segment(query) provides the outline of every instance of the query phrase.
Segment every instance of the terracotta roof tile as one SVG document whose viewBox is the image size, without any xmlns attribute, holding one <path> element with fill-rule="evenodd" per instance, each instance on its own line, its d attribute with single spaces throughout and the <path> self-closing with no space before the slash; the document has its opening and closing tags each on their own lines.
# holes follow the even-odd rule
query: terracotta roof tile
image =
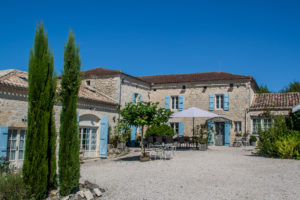
<svg viewBox="0 0 300 200">
<path fill-rule="evenodd" d="M 269 93 L 255 94 L 254 98 L 250 107 L 250 109 L 255 109 L 274 108 L 287 108 L 287 109 L 291 108 L 296 105 L 300 103 L 300 92 L 293 92 L 289 93 Z"/>
<path fill-rule="evenodd" d="M 98 76 L 111 75 L 115 75 L 122 74 L 124 73 L 120 70 L 112 70 L 101 67 L 96 68 L 92 69 L 91 69 L 84 72 L 84 76 L 85 78 L 93 76 Z"/>
<path fill-rule="evenodd" d="M 160 84 L 167 83 L 191 82 L 206 81 L 224 80 L 243 79 L 252 79 L 252 77 L 250 76 L 240 75 L 223 72 L 207 72 L 203 73 L 199 73 L 181 74 L 158 75 L 152 76 L 147 76 L 137 77 L 147 82 L 152 83 Z"/>
<path fill-rule="evenodd" d="M 0 84 L 10 85 L 10 86 L 26 88 L 28 87 L 28 73 L 23 71 L 15 70 L 4 70 L 0 71 Z M 79 90 L 79 98 L 87 99 L 92 100 L 99 101 L 112 104 L 117 104 L 117 102 L 109 97 L 91 88 L 81 85 L 80 89 Z"/>
</svg>

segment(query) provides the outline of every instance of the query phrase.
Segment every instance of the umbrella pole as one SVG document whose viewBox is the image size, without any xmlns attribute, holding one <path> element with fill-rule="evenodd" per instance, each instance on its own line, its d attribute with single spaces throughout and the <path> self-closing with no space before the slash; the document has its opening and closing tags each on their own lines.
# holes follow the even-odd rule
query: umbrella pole
<svg viewBox="0 0 300 200">
<path fill-rule="evenodd" d="M 194 116 L 193 119 L 193 138 L 195 136 L 194 129 Z"/>
</svg>

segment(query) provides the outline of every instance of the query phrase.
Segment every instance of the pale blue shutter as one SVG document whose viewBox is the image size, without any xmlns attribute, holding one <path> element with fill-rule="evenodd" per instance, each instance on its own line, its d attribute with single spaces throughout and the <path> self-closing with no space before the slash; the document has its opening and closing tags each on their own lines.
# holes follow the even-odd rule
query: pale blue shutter
<svg viewBox="0 0 300 200">
<path fill-rule="evenodd" d="M 139 94 L 139 102 L 143 101 L 142 100 L 142 96 L 143 95 Z"/>
<path fill-rule="evenodd" d="M 210 145 L 213 145 L 214 140 L 214 136 L 213 132 L 214 122 L 212 121 L 208 121 L 208 128 L 210 140 L 209 141 Z"/>
<path fill-rule="evenodd" d="M 183 105 L 184 101 L 184 96 L 180 95 L 179 97 L 179 101 L 178 110 L 181 111 L 183 110 L 183 107 L 184 103 Z"/>
<path fill-rule="evenodd" d="M 229 94 L 224 94 L 224 110 L 227 111 L 229 110 Z"/>
<path fill-rule="evenodd" d="M 130 139 L 131 147 L 134 147 L 135 145 L 136 135 L 137 127 L 135 126 L 131 126 L 131 135 Z"/>
<path fill-rule="evenodd" d="M 135 93 L 133 91 L 132 96 L 132 103 L 135 103 Z"/>
<path fill-rule="evenodd" d="M 209 97 L 209 110 L 212 111 L 214 110 L 214 94 L 210 94 Z"/>
<path fill-rule="evenodd" d="M 7 150 L 8 134 L 8 127 L 0 127 L 0 161 L 7 160 Z"/>
<path fill-rule="evenodd" d="M 77 124 L 79 124 L 79 113 L 77 111 Z"/>
<path fill-rule="evenodd" d="M 108 116 L 103 116 L 101 120 L 100 127 L 101 125 L 100 130 L 100 157 L 102 158 L 106 158 L 107 156 L 107 151 L 108 135 Z"/>
<path fill-rule="evenodd" d="M 165 96 L 165 109 L 170 109 L 169 100 L 170 102 L 170 97 L 169 96 Z"/>
<path fill-rule="evenodd" d="M 225 140 L 224 138 L 225 142 L 225 146 L 229 146 L 230 144 L 230 122 L 229 121 L 225 121 L 225 129 L 224 127 L 225 131 L 224 129 Z"/>
<path fill-rule="evenodd" d="M 184 122 L 179 122 L 179 135 L 182 136 L 184 135 Z"/>
</svg>

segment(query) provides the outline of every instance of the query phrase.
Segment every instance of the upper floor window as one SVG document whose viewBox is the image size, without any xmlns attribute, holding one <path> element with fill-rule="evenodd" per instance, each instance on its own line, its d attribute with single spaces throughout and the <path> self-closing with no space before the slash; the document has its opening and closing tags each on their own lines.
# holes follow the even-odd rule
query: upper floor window
<svg viewBox="0 0 300 200">
<path fill-rule="evenodd" d="M 175 135 L 178 135 L 179 133 L 179 123 L 177 122 L 173 122 L 175 123 L 170 123 L 170 125 L 174 130 Z"/>
<path fill-rule="evenodd" d="M 172 107 L 170 107 L 174 110 L 177 110 L 178 108 L 179 103 L 179 99 L 178 96 L 173 96 L 171 97 L 171 101 Z"/>
<path fill-rule="evenodd" d="M 216 109 L 223 109 L 224 107 L 224 95 L 216 95 Z"/>
<path fill-rule="evenodd" d="M 87 86 L 90 86 L 90 80 L 87 80 L 86 83 Z"/>
</svg>

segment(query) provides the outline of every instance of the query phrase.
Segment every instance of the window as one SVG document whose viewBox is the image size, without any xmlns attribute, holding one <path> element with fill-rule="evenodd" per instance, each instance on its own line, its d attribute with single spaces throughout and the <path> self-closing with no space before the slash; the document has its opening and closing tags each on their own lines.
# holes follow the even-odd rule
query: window
<svg viewBox="0 0 300 200">
<path fill-rule="evenodd" d="M 8 141 L 7 145 L 8 159 L 11 161 L 22 160 L 24 159 L 25 143 L 25 137 L 26 131 L 24 130 L 13 129 L 9 129 L 8 132 Z"/>
<path fill-rule="evenodd" d="M 87 80 L 86 83 L 87 86 L 90 86 L 90 80 Z"/>
<path fill-rule="evenodd" d="M 89 150 L 93 151 L 96 150 L 96 128 L 80 128 L 79 134 L 80 140 L 80 148 L 89 151 Z"/>
<path fill-rule="evenodd" d="M 173 123 L 170 123 L 170 126 L 173 128 L 176 135 L 179 134 L 179 123 L 177 122 Z"/>
<path fill-rule="evenodd" d="M 241 132 L 242 126 L 241 125 L 241 121 L 235 121 L 234 124 L 235 126 L 234 131 L 237 132 Z"/>
<path fill-rule="evenodd" d="M 171 101 L 172 105 L 172 107 L 170 107 L 174 110 L 177 110 L 178 108 L 179 100 L 178 96 L 172 96 L 171 99 L 172 103 Z"/>
<path fill-rule="evenodd" d="M 25 143 L 25 132 L 26 132 L 25 130 L 21 130 L 20 132 L 19 147 L 19 153 L 18 158 L 19 160 L 23 160 L 24 159 Z"/>
<path fill-rule="evenodd" d="M 253 134 L 258 134 L 258 130 L 260 126 L 261 128 L 261 119 L 257 118 L 253 118 L 255 119 L 252 119 L 253 124 L 252 125 L 253 128 L 252 131 Z"/>
<path fill-rule="evenodd" d="M 224 107 L 224 95 L 216 95 L 216 109 L 223 109 Z"/>
<path fill-rule="evenodd" d="M 264 120 L 264 130 L 266 130 L 270 128 L 271 126 L 271 119 L 267 119 L 269 118 L 265 119 Z"/>
<path fill-rule="evenodd" d="M 137 93 L 136 92 L 134 96 L 135 100 L 135 103 L 139 102 L 139 94 Z"/>
</svg>

